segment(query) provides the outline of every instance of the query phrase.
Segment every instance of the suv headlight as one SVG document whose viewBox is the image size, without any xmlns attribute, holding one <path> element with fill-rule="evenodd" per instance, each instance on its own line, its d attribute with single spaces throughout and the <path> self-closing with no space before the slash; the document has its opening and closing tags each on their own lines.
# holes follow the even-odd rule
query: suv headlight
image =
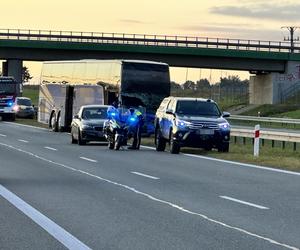
<svg viewBox="0 0 300 250">
<path fill-rule="evenodd" d="M 218 124 L 219 128 L 225 130 L 230 130 L 230 124 L 226 122 Z"/>
<path fill-rule="evenodd" d="M 93 126 L 91 126 L 87 124 L 82 124 L 81 128 L 84 130 L 88 130 L 93 129 Z"/>
<path fill-rule="evenodd" d="M 191 123 L 183 120 L 176 119 L 175 121 L 175 125 L 181 128 L 184 128 L 186 127 Z"/>
</svg>

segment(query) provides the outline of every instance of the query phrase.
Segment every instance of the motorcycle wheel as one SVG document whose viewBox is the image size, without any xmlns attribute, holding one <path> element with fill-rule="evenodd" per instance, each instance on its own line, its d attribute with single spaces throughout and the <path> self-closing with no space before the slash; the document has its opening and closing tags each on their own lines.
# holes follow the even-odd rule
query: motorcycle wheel
<svg viewBox="0 0 300 250">
<path fill-rule="evenodd" d="M 114 148 L 115 150 L 119 150 L 121 146 L 121 141 L 119 137 L 118 139 L 115 143 Z"/>
<path fill-rule="evenodd" d="M 113 142 L 109 141 L 108 143 L 108 147 L 110 150 L 114 149 L 114 145 L 115 146 Z"/>
</svg>

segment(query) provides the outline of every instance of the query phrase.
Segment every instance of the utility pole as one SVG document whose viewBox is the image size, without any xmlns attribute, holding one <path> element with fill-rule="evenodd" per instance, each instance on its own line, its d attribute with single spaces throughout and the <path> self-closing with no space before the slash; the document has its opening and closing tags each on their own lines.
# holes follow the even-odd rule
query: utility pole
<svg viewBox="0 0 300 250">
<path fill-rule="evenodd" d="M 284 26 L 280 28 L 283 29 L 287 29 L 290 33 L 290 37 L 284 37 L 284 41 L 288 41 L 292 42 L 289 44 L 291 44 L 290 46 L 291 48 L 290 49 L 292 54 L 294 51 L 294 41 L 299 41 L 299 37 L 295 38 L 294 39 L 294 34 L 297 29 L 300 28 L 300 27 L 294 26 Z"/>
</svg>

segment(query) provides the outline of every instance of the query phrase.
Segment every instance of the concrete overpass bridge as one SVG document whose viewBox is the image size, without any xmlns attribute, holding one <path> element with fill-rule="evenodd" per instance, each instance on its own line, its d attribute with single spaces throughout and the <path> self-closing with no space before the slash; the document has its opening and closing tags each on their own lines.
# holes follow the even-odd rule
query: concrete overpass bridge
<svg viewBox="0 0 300 250">
<path fill-rule="evenodd" d="M 122 58 L 160 61 L 167 62 L 170 66 L 183 67 L 208 68 L 234 70 L 244 70 L 256 74 L 250 78 L 250 103 L 279 103 L 282 99 L 282 94 L 296 84 L 300 83 L 300 46 L 297 42 L 291 50 L 289 42 L 284 42 L 249 40 L 215 38 L 151 35 L 108 33 L 57 31 L 33 30 L 6 29 L 0 31 L 0 59 L 7 61 L 3 65 L 4 75 L 12 75 L 21 82 L 21 75 L 22 61 L 70 60 L 83 59 L 118 59 Z"/>
</svg>

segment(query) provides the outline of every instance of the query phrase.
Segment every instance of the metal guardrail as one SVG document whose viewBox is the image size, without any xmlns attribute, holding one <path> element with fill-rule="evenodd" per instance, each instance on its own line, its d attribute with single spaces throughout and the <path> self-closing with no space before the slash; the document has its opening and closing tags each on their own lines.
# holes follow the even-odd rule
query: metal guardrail
<svg viewBox="0 0 300 250">
<path fill-rule="evenodd" d="M 294 133 L 283 132 L 273 131 L 260 130 L 260 139 L 272 140 L 277 141 L 291 142 L 298 143 L 300 142 L 300 134 Z M 231 131 L 231 136 L 241 137 L 250 138 L 254 138 L 254 129 L 246 129 L 236 128 L 232 128 Z"/>
<path fill-rule="evenodd" d="M 234 120 L 250 121 L 265 122 L 273 123 L 290 124 L 296 125 L 300 124 L 300 119 L 279 118 L 269 117 L 262 117 L 248 116 L 236 115 L 232 115 L 227 119 Z"/>
<path fill-rule="evenodd" d="M 131 34 L 119 33 L 80 32 L 68 31 L 35 30 L 17 29 L 0 29 L 0 40 L 18 40 L 41 41 L 64 42 L 91 43 L 96 43 L 101 44 L 105 43 L 114 44 L 129 44 L 134 45 L 155 46 L 201 48 L 213 48 L 222 49 L 243 50 L 256 51 L 279 52 L 291 53 L 290 42 L 250 40 L 238 39 L 217 38 L 199 37 L 178 36 L 156 35 Z M 300 43 L 295 42 L 293 50 L 294 53 L 300 53 Z"/>
</svg>

